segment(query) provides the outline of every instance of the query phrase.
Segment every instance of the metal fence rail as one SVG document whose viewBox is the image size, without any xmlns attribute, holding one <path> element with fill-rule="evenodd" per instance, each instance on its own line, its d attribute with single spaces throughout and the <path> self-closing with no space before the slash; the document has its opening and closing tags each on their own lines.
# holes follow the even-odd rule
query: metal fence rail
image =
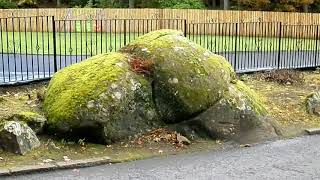
<svg viewBox="0 0 320 180">
<path fill-rule="evenodd" d="M 31 17 L 0 18 L 0 85 L 31 81 L 49 78 L 58 70 L 97 54 L 115 51 L 119 49 L 138 37 L 153 30 L 164 29 L 174 29 L 183 31 L 185 36 L 193 41 L 217 54 L 225 56 L 238 73 L 275 69 L 307 68 L 320 66 L 319 25 L 285 25 L 281 23 L 271 22 L 213 23 L 195 23 L 187 24 L 186 19 L 114 19 L 92 20 L 56 20 L 51 16 Z"/>
</svg>

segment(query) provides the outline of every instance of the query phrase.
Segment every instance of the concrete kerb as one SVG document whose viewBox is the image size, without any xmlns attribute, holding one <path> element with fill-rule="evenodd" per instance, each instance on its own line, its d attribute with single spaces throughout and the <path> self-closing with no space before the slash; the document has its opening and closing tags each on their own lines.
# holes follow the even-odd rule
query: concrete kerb
<svg viewBox="0 0 320 180">
<path fill-rule="evenodd" d="M 71 169 L 88 167 L 106 164 L 115 163 L 116 163 L 111 161 L 110 157 L 104 156 L 106 157 L 93 158 L 81 160 L 60 161 L 60 162 L 45 163 L 40 165 L 29 165 L 25 166 L 8 168 L 0 169 L 0 177 L 3 176 L 8 176 L 25 174 L 39 172 L 43 172 L 55 170 L 64 169 Z"/>
</svg>

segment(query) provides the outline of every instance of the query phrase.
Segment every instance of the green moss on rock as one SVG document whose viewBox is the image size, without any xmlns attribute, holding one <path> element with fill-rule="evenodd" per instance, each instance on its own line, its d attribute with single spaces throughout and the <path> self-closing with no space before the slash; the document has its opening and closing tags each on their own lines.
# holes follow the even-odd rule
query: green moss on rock
<svg viewBox="0 0 320 180">
<path fill-rule="evenodd" d="M 44 109 L 48 118 L 48 124 L 50 129 L 56 129 L 71 134 L 76 131 L 81 130 L 80 134 L 87 133 L 95 133 L 99 138 L 103 137 L 105 142 L 112 142 L 141 132 L 146 129 L 154 127 L 158 122 L 158 118 L 152 99 L 152 92 L 150 83 L 147 78 L 131 71 L 127 55 L 119 53 L 112 53 L 95 56 L 80 63 L 66 68 L 56 73 L 49 85 L 44 102 Z M 87 127 L 88 132 L 85 132 Z"/>
<path fill-rule="evenodd" d="M 244 97 L 248 102 L 248 106 L 253 110 L 259 115 L 263 116 L 267 115 L 267 111 L 263 102 L 262 103 L 262 98 L 260 97 L 251 89 L 241 81 L 237 81 L 235 85 L 239 92 L 239 93 L 243 95 Z"/>
<path fill-rule="evenodd" d="M 104 54 L 95 56 L 75 65 L 67 67 L 55 74 L 49 84 L 44 103 L 44 108 L 47 114 L 50 123 L 54 125 L 56 121 L 70 122 L 70 123 L 79 124 L 79 122 L 75 122 L 79 119 L 78 116 L 77 109 L 84 107 L 89 99 L 95 99 L 108 88 L 108 86 L 126 72 L 122 67 L 118 66 L 117 63 L 125 62 L 126 58 L 124 55 L 117 53 L 109 55 Z"/>
</svg>

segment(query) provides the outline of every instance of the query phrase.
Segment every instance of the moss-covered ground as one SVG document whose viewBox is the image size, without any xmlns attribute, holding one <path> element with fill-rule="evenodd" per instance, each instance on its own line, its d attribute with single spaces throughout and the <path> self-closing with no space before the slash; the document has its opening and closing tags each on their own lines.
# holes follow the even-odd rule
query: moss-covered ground
<svg viewBox="0 0 320 180">
<path fill-rule="evenodd" d="M 193 142 L 188 146 L 178 147 L 169 142 L 159 142 L 153 141 L 141 143 L 140 141 L 134 142 L 120 142 L 111 146 L 92 144 L 88 143 L 84 140 L 80 140 L 76 142 L 69 142 L 68 140 L 60 139 L 58 140 L 48 136 L 39 136 L 42 143 L 41 147 L 22 156 L 0 151 L 0 168 L 3 168 L 16 166 L 38 164 L 43 164 L 46 160 L 50 159 L 54 161 L 64 161 L 64 155 L 72 160 L 77 159 L 84 159 L 93 157 L 108 156 L 115 162 L 120 162 L 141 159 L 158 156 L 163 156 L 181 153 L 185 153 L 216 148 L 222 145 L 220 142 L 206 140 Z M 255 77 L 254 75 L 249 75 L 246 79 L 245 83 L 254 90 L 261 96 L 261 101 L 265 102 L 266 108 L 270 115 L 274 117 L 283 127 L 285 137 L 290 137 L 302 134 L 305 128 L 320 126 L 320 117 L 306 114 L 304 100 L 309 94 L 318 90 L 320 86 L 320 73 L 316 71 L 304 71 L 304 76 L 305 82 L 301 84 L 282 85 L 275 82 L 268 82 Z M 40 83 L 24 86 L 0 88 L 0 119 L 4 119 L 10 115 L 24 111 L 31 111 L 41 113 L 41 93 L 48 83 Z"/>
</svg>

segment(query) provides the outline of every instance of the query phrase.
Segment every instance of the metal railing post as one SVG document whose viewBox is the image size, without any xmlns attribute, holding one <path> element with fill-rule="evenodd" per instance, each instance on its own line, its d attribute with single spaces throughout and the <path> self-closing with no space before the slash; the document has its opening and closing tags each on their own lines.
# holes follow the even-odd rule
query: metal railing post
<svg viewBox="0 0 320 180">
<path fill-rule="evenodd" d="M 234 67 L 235 71 L 237 71 L 237 46 L 238 32 L 238 23 L 236 23 L 236 30 L 235 34 L 236 32 L 235 37 L 235 52 Z"/>
<path fill-rule="evenodd" d="M 187 37 L 187 21 L 188 20 L 184 19 L 184 36 Z"/>
<path fill-rule="evenodd" d="M 124 21 L 124 47 L 127 43 L 127 23 L 125 22 L 127 22 L 125 18 Z"/>
<path fill-rule="evenodd" d="M 281 46 L 282 32 L 282 22 L 280 22 L 279 31 L 279 40 L 278 55 L 278 69 L 280 69 L 281 57 Z"/>
<path fill-rule="evenodd" d="M 58 71 L 57 64 L 57 54 L 56 47 L 57 49 L 56 44 L 56 33 L 55 20 L 54 16 L 52 16 L 52 20 L 53 34 L 53 51 L 54 55 L 53 53 L 54 57 L 54 72 L 57 72 Z"/>
<path fill-rule="evenodd" d="M 317 53 L 318 46 L 319 32 L 319 27 L 317 24 L 316 33 L 316 38 L 315 53 L 315 66 L 316 68 L 318 64 L 317 59 L 317 55 L 318 51 Z"/>
</svg>

